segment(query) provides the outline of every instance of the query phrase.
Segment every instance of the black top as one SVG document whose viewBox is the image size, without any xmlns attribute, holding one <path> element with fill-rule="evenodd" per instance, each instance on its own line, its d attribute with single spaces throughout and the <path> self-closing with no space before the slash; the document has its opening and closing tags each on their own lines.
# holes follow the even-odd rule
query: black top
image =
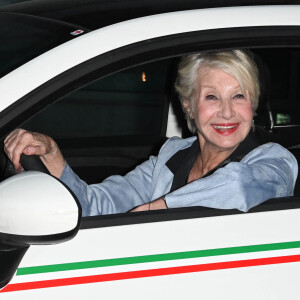
<svg viewBox="0 0 300 300">
<path fill-rule="evenodd" d="M 188 148 L 181 150 L 176 153 L 167 161 L 166 165 L 174 175 L 174 177 L 170 192 L 178 189 L 187 184 L 188 177 L 191 170 L 200 151 L 200 146 L 197 138 L 194 143 Z M 248 135 L 239 145 L 229 157 L 222 162 L 215 168 L 211 170 L 206 174 L 202 177 L 206 177 L 212 174 L 218 169 L 225 166 L 230 162 L 238 162 L 247 154 L 251 151 L 261 145 L 261 144 L 255 136 L 251 129 L 251 131 Z"/>
</svg>

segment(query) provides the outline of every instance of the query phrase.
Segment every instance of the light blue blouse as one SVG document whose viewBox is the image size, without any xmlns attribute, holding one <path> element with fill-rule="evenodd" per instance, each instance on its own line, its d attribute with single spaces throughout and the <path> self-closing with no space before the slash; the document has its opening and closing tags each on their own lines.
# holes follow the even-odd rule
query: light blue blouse
<svg viewBox="0 0 300 300">
<path fill-rule="evenodd" d="M 67 163 L 60 179 L 69 186 L 78 198 L 82 206 L 83 216 L 120 213 L 126 212 L 135 207 L 155 200 L 163 196 L 169 208 L 193 206 L 202 206 L 223 209 L 237 209 L 245 211 L 271 198 L 289 196 L 293 195 L 293 191 L 298 171 L 298 166 L 295 157 L 287 150 L 278 144 L 268 143 L 260 146 L 250 152 L 239 162 L 231 162 L 207 177 L 196 180 L 170 193 L 174 175 L 165 164 L 175 153 L 192 145 L 196 138 L 183 139 L 175 137 L 170 139 L 163 145 L 157 157 L 153 155 L 146 161 L 124 176 L 111 176 L 99 184 L 88 185 L 77 176 Z"/>
</svg>

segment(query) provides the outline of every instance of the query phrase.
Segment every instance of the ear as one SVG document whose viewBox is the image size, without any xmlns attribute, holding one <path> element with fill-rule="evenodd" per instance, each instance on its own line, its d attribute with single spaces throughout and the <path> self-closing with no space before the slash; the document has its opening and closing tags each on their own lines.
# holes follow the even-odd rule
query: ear
<svg viewBox="0 0 300 300">
<path fill-rule="evenodd" d="M 189 100 L 183 100 L 183 105 L 186 111 L 191 119 L 194 119 L 193 112 L 191 108 L 191 104 Z"/>
</svg>

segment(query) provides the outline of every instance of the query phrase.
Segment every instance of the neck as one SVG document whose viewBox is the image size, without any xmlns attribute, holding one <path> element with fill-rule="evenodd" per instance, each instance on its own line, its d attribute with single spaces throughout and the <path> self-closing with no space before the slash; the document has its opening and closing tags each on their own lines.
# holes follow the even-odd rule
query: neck
<svg viewBox="0 0 300 300">
<path fill-rule="evenodd" d="M 189 175 L 188 182 L 190 182 L 200 178 L 210 171 L 215 168 L 226 159 L 227 159 L 236 148 L 228 150 L 227 148 L 226 150 L 218 149 L 210 145 L 206 145 L 208 144 L 200 138 L 199 137 L 200 148 L 201 150 L 193 166 Z"/>
</svg>

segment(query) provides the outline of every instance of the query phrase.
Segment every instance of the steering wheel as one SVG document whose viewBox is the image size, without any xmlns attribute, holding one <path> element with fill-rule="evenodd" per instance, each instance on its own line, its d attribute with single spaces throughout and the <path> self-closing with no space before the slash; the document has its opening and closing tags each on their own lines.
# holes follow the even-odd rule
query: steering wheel
<svg viewBox="0 0 300 300">
<path fill-rule="evenodd" d="M 50 173 L 41 160 L 38 155 L 33 155 L 29 156 L 29 155 L 22 154 L 20 160 L 20 162 L 25 171 L 33 170 L 34 171 L 39 171 L 50 175 Z M 0 154 L 0 181 L 17 174 L 17 172 L 14 167 L 12 163 L 7 156 L 3 150 L 3 147 L 1 147 Z"/>
<path fill-rule="evenodd" d="M 29 170 L 42 172 L 46 174 L 51 175 L 49 171 L 43 163 L 39 156 L 35 155 L 28 155 L 22 154 L 20 158 L 20 162 L 22 166 L 25 171 L 29 171 Z"/>
</svg>

